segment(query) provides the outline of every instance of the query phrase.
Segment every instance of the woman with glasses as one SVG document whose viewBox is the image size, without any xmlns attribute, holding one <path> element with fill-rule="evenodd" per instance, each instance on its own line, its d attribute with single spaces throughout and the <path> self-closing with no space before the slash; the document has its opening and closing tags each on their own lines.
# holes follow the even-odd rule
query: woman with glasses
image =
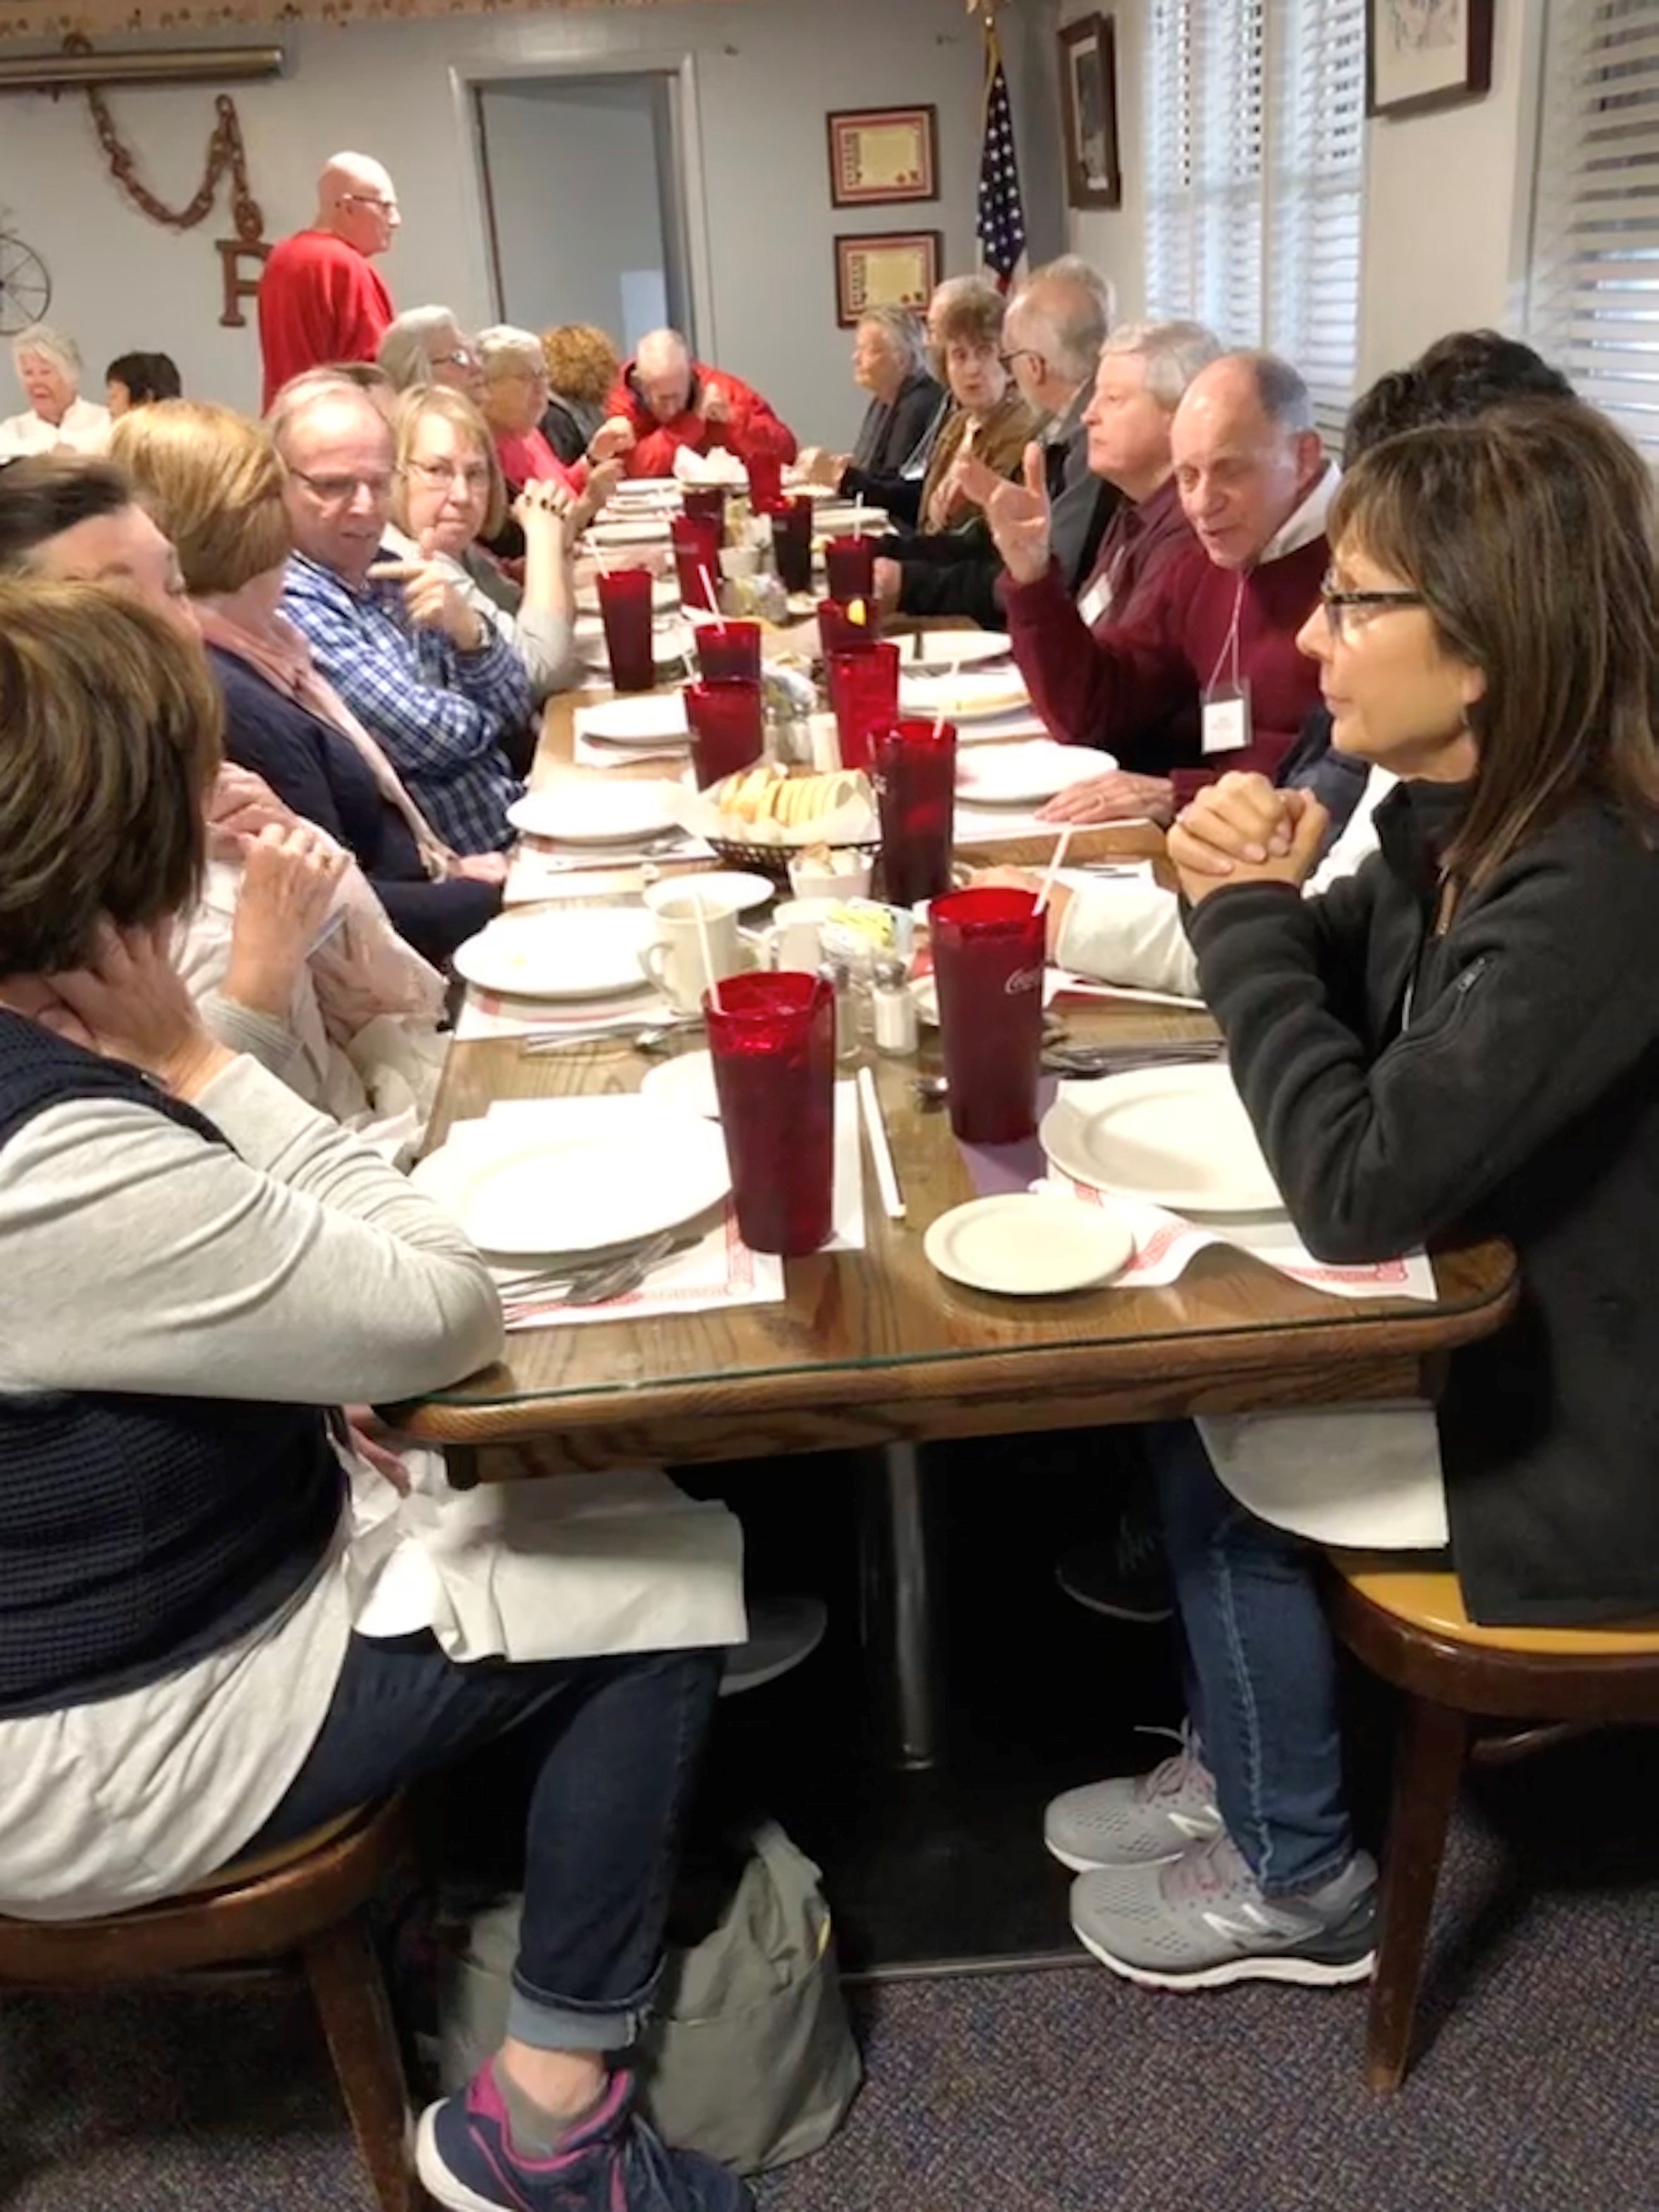
<svg viewBox="0 0 1659 2212">
<path fill-rule="evenodd" d="M 392 502 L 393 525 L 382 538 L 403 559 L 433 558 L 444 568 L 472 607 L 510 642 L 525 665 L 537 702 L 574 681 L 580 665 L 574 653 L 574 582 L 569 562 L 573 525 L 580 526 L 581 504 L 562 484 L 532 479 L 512 504 L 512 514 L 522 535 L 522 584 L 516 582 L 480 547 L 479 539 L 498 538 L 508 514 L 508 501 L 501 464 L 485 421 L 467 397 L 435 384 L 410 391 L 401 399 L 393 422 L 398 455 Z"/>
<path fill-rule="evenodd" d="M 1025 447 L 1039 428 L 1037 416 L 1017 390 L 1003 352 L 1006 301 L 991 283 L 975 281 L 946 301 L 935 319 L 933 356 L 956 406 L 935 442 L 919 496 L 915 523 L 921 532 L 931 534 L 963 527 L 978 519 L 981 510 L 961 488 L 957 462 L 970 454 L 998 476 L 1014 479 L 1020 474 Z"/>
<path fill-rule="evenodd" d="M 173 546 L 224 701 L 228 758 L 264 780 L 294 813 L 326 830 L 354 854 L 399 934 L 437 968 L 499 910 L 506 865 L 499 854 L 459 857 L 437 836 L 380 745 L 315 668 L 307 640 L 279 609 L 292 535 L 283 494 L 283 473 L 268 429 L 222 406 L 173 400 L 130 414 L 116 429 L 117 457 Z"/>
<path fill-rule="evenodd" d="M 1235 773 L 1198 794 L 1170 836 L 1204 993 L 1225 1035 L 1231 1072 L 1297 1232 L 1319 1260 L 1382 1262 L 1451 1232 L 1505 1237 L 1521 1259 L 1522 1305 L 1501 1332 L 1452 1354 L 1440 1403 L 1175 1425 L 1148 1435 L 1188 1662 L 1190 1737 L 1153 1775 L 1070 1793 L 1048 1808 L 1048 1847 L 1076 1869 L 1073 1922 L 1094 1955 L 1131 1980 L 1180 1989 L 1261 1978 L 1316 1984 L 1364 1978 L 1373 1964 L 1376 1868 L 1354 1841 L 1344 1794 L 1334 1648 L 1317 1595 L 1321 1545 L 1449 1553 L 1472 1620 L 1537 1626 L 1614 1621 L 1659 1608 L 1659 1491 L 1653 1480 L 1651 1376 L 1659 1360 L 1650 1255 L 1659 1232 L 1659 980 L 1644 951 L 1659 928 L 1659 593 L 1651 481 L 1639 455 L 1602 416 L 1553 400 L 1387 440 L 1346 475 L 1329 513 L 1332 569 L 1298 643 L 1318 666 L 1337 747 L 1401 779 L 1376 815 L 1380 853 L 1322 897 L 1300 896 L 1326 827 L 1317 799 Z"/>
<path fill-rule="evenodd" d="M 393 319 L 380 341 L 377 361 L 399 393 L 425 385 L 442 385 L 478 404 L 483 393 L 484 380 L 477 343 L 464 334 L 452 310 L 439 305 L 428 305 L 404 312 Z"/>
</svg>

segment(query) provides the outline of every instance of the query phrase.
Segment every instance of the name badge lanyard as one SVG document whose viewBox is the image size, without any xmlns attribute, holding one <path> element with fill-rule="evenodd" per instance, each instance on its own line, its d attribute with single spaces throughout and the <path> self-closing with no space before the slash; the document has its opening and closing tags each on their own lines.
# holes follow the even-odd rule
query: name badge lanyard
<svg viewBox="0 0 1659 2212">
<path fill-rule="evenodd" d="M 1229 629 L 1202 697 L 1201 750 L 1206 757 L 1245 750 L 1251 743 L 1251 716 L 1249 684 L 1241 676 L 1240 634 L 1247 572 L 1239 572 Z"/>
</svg>

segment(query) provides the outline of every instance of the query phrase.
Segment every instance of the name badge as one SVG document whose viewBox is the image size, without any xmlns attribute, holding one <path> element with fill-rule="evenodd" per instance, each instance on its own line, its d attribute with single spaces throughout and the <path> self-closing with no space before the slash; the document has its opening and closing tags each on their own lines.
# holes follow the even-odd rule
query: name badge
<svg viewBox="0 0 1659 2212">
<path fill-rule="evenodd" d="M 1079 602 L 1079 612 L 1085 624 L 1092 629 L 1099 624 L 1110 611 L 1114 596 L 1109 579 L 1103 576 L 1091 584 Z"/>
<path fill-rule="evenodd" d="M 1251 744 L 1252 731 L 1249 684 L 1216 686 L 1203 700 L 1201 724 L 1201 751 L 1206 757 L 1245 750 Z"/>
</svg>

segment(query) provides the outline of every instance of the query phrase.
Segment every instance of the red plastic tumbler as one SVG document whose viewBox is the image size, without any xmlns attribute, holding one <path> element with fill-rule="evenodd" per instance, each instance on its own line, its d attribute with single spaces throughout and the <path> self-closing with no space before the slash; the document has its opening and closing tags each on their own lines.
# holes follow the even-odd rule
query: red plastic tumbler
<svg viewBox="0 0 1659 2212">
<path fill-rule="evenodd" d="M 702 789 L 760 759 L 764 749 L 764 726 L 762 690 L 758 682 L 739 679 L 702 683 L 686 686 L 684 696 L 690 737 L 690 753 L 696 787 Z"/>
<path fill-rule="evenodd" d="M 761 679 L 761 624 L 752 620 L 704 622 L 696 626 L 695 642 L 701 673 L 706 683 L 742 679 L 757 684 Z"/>
<path fill-rule="evenodd" d="M 645 568 L 630 568 L 602 573 L 597 580 L 599 607 L 614 688 L 619 692 L 647 690 L 653 686 L 655 676 L 653 626 L 653 574 Z"/>
<path fill-rule="evenodd" d="M 777 574 L 787 593 L 810 592 L 812 583 L 812 532 L 814 503 L 810 497 L 799 495 L 781 501 L 772 514 L 773 546 Z"/>
<path fill-rule="evenodd" d="M 872 759 L 880 820 L 884 895 L 889 902 L 904 907 L 939 898 L 950 890 L 957 732 L 950 722 L 902 719 L 890 727 L 875 729 L 872 741 Z"/>
<path fill-rule="evenodd" d="M 929 919 L 951 1123 L 954 1134 L 966 1142 L 993 1145 L 1018 1142 L 1035 1133 L 1041 1047 L 1047 916 L 1037 914 L 1036 894 L 1011 889 L 981 888 L 949 893 L 933 901 Z"/>
<path fill-rule="evenodd" d="M 895 642 L 878 642 L 865 649 L 832 653 L 828 659 L 827 686 L 830 707 L 836 719 L 842 768 L 851 770 L 865 769 L 870 765 L 872 733 L 878 728 L 890 726 L 898 719 L 899 648 Z"/>
<path fill-rule="evenodd" d="M 684 514 L 671 520 L 672 541 L 683 607 L 718 612 L 719 559 L 722 535 L 719 525 Z"/>
<path fill-rule="evenodd" d="M 843 603 L 860 598 L 871 599 L 874 591 L 875 540 L 872 538 L 860 535 L 846 535 L 830 538 L 825 545 L 825 570 L 830 597 Z"/>
<path fill-rule="evenodd" d="M 813 1252 L 827 1241 L 831 1230 L 834 1153 L 835 994 L 830 981 L 820 975 L 789 970 L 743 975 L 725 980 L 703 1001 L 715 1086 L 732 1176 L 738 1226 L 744 1241 L 755 1251 L 793 1256 Z"/>
</svg>

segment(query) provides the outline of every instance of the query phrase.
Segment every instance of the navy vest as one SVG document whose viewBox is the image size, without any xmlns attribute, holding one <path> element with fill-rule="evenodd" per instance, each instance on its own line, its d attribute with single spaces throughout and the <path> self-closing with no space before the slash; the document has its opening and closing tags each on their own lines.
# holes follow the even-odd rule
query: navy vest
<svg viewBox="0 0 1659 2212">
<path fill-rule="evenodd" d="M 177 1673 L 258 1626 L 301 1589 L 325 1558 L 341 1511 L 342 1479 L 320 1409 L 210 1396 L 217 1377 L 204 1365 L 202 1396 L 175 1397 L 94 1391 L 0 1393 L 0 1718 L 91 1702 Z M 88 1052 L 24 1018 L 0 1010 L 0 1146 L 42 1109 L 77 1098 L 127 1098 L 220 1146 L 227 1141 L 205 1117 L 167 1096 L 138 1070 Z"/>
</svg>

